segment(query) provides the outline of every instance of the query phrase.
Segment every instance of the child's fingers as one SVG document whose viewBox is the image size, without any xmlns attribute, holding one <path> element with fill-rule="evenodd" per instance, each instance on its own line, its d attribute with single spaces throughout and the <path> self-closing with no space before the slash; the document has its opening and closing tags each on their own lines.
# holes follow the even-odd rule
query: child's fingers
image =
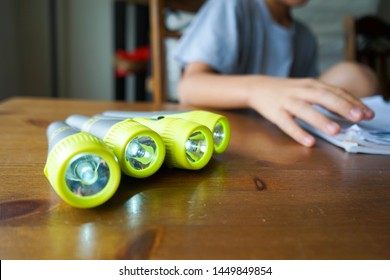
<svg viewBox="0 0 390 280">
<path fill-rule="evenodd" d="M 313 89 L 311 94 L 307 94 L 305 99 L 309 102 L 315 104 L 322 106 L 329 110 L 342 116 L 354 122 L 358 122 L 364 119 L 372 119 L 374 116 L 374 112 L 359 100 L 352 97 L 341 89 L 327 88 L 328 89 L 322 88 L 324 89 Z"/>
<path fill-rule="evenodd" d="M 344 99 L 357 107 L 361 109 L 364 115 L 363 119 L 372 119 L 374 116 L 374 112 L 358 98 L 341 88 L 336 87 L 329 85 L 329 92 L 335 94 L 341 98 Z"/>
<path fill-rule="evenodd" d="M 275 120 L 270 120 L 272 121 L 283 131 L 292 138 L 299 143 L 307 147 L 312 147 L 315 143 L 315 138 L 300 127 L 291 115 L 285 111 L 281 111 L 279 115 Z"/>
<path fill-rule="evenodd" d="M 291 100 L 286 106 L 286 108 L 291 115 L 295 116 L 305 122 L 316 128 L 329 135 L 334 135 L 340 132 L 340 126 L 312 107 L 311 104 L 301 100 Z"/>
</svg>

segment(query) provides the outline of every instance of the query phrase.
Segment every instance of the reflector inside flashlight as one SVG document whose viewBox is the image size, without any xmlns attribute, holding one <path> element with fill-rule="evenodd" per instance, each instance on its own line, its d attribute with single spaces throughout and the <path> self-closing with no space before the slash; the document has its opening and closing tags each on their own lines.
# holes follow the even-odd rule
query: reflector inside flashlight
<svg viewBox="0 0 390 280">
<path fill-rule="evenodd" d="M 67 185 L 71 192 L 79 196 L 91 196 L 97 194 L 105 188 L 109 180 L 110 176 L 110 172 L 107 162 L 99 156 L 92 154 L 85 154 L 81 155 L 78 155 L 73 158 L 68 165 L 66 171 L 65 180 Z"/>
<path fill-rule="evenodd" d="M 213 134 L 214 144 L 218 146 L 221 144 L 225 137 L 225 133 L 224 128 L 221 122 L 217 122 L 216 126 L 214 128 Z"/>
<path fill-rule="evenodd" d="M 188 139 L 185 144 L 186 155 L 188 160 L 192 162 L 196 162 L 200 160 L 206 152 L 207 150 L 207 141 L 205 136 L 202 132 L 198 131 L 194 131 Z"/>
<path fill-rule="evenodd" d="M 139 170 L 143 170 L 147 168 L 152 164 L 153 164 L 156 158 L 157 154 L 157 145 L 155 141 L 151 137 L 147 136 L 140 136 L 135 138 L 129 142 L 126 148 L 126 161 L 128 161 L 134 169 Z"/>
</svg>

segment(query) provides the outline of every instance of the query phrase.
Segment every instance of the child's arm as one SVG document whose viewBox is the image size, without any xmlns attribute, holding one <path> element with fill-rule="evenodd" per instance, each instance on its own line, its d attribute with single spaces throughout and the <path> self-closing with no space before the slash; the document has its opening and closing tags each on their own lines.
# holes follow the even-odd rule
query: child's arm
<svg viewBox="0 0 390 280">
<path fill-rule="evenodd" d="M 206 64 L 198 62 L 188 64 L 186 68 L 179 86 L 179 97 L 180 103 L 218 108 L 252 108 L 268 119 L 298 142 L 306 146 L 313 146 L 316 139 L 300 127 L 293 117 L 297 117 L 330 135 L 336 135 L 340 129 L 338 125 L 311 107 L 313 103 L 318 104 L 354 122 L 373 118 L 374 113 L 356 98 L 343 89 L 326 84 L 318 80 L 310 78 L 301 79 L 277 78 L 260 75 L 245 75 L 229 76 L 217 74 Z"/>
</svg>

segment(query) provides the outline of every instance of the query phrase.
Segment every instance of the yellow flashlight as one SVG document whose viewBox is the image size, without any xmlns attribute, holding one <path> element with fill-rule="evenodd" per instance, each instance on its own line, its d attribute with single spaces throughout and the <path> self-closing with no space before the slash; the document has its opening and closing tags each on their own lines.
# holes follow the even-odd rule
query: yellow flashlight
<svg viewBox="0 0 390 280">
<path fill-rule="evenodd" d="M 183 119 L 158 117 L 156 118 L 142 117 L 132 119 L 148 127 L 156 132 L 161 136 L 166 148 L 166 152 L 165 163 L 168 167 L 172 167 L 184 169 L 197 170 L 203 168 L 211 159 L 213 152 L 213 138 L 210 130 L 204 125 Z M 104 119 L 119 119 L 100 115 L 94 117 Z"/>
<path fill-rule="evenodd" d="M 195 110 L 191 111 L 169 111 L 147 112 L 116 111 L 107 111 L 103 113 L 104 116 L 117 118 L 122 119 L 143 117 L 156 118 L 162 116 L 168 118 L 180 118 L 188 120 L 199 123 L 208 127 L 213 134 L 214 146 L 214 152 L 218 154 L 223 153 L 228 147 L 230 141 L 231 133 L 230 124 L 228 120 L 225 116 L 210 112 L 201 110 Z"/>
<path fill-rule="evenodd" d="M 118 159 L 121 168 L 124 173 L 132 177 L 141 178 L 149 177 L 156 172 L 164 162 L 166 151 L 164 143 L 159 134 L 146 126 L 140 123 L 130 119 L 126 120 L 115 120 L 92 118 L 80 115 L 71 115 L 66 120 L 67 124 L 80 130 L 91 134 L 103 140 L 106 145 L 112 150 Z"/>
<path fill-rule="evenodd" d="M 47 161 L 43 172 L 58 195 L 66 202 L 75 207 L 82 208 L 91 208 L 102 204 L 112 197 L 119 185 L 121 176 L 120 168 L 114 154 L 109 149 L 101 140 L 94 136 L 84 132 L 80 132 L 71 127 L 64 122 L 55 122 L 50 124 L 47 130 L 47 134 L 49 145 Z"/>
</svg>

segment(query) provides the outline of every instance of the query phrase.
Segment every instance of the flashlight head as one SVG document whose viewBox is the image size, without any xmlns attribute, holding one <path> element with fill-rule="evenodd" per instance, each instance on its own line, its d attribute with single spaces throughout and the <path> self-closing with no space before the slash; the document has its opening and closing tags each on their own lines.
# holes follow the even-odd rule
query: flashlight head
<svg viewBox="0 0 390 280">
<path fill-rule="evenodd" d="M 123 172 L 130 176 L 138 178 L 144 178 L 152 175 L 159 169 L 164 162 L 166 151 L 164 143 L 159 134 L 147 127 L 133 120 L 128 119 L 117 123 L 108 131 L 104 138 L 104 142 L 112 149 L 117 157 Z"/>
<path fill-rule="evenodd" d="M 212 133 L 213 137 L 214 145 L 214 151 L 216 154 L 220 154 L 224 152 L 227 148 L 229 144 L 231 135 L 230 124 L 227 118 L 221 115 L 206 111 L 198 110 L 190 111 L 170 115 L 169 117 L 183 118 L 195 122 L 197 122 L 209 128 Z"/>
<path fill-rule="evenodd" d="M 119 184 L 121 175 L 119 166 L 114 155 L 102 141 L 96 137 L 83 132 L 79 132 L 66 137 L 57 143 L 49 152 L 44 172 L 49 181 L 56 192 L 64 201 L 75 207 L 82 208 L 88 208 L 95 207 L 104 203 L 116 192 Z"/>
<path fill-rule="evenodd" d="M 157 119 L 137 118 L 135 120 L 144 124 L 159 133 L 165 143 L 166 153 L 165 162 L 167 166 L 172 167 L 195 170 L 203 168 L 210 160 L 213 153 L 213 138 L 209 129 L 204 125 L 183 119 L 175 118 L 163 118 Z"/>
</svg>

